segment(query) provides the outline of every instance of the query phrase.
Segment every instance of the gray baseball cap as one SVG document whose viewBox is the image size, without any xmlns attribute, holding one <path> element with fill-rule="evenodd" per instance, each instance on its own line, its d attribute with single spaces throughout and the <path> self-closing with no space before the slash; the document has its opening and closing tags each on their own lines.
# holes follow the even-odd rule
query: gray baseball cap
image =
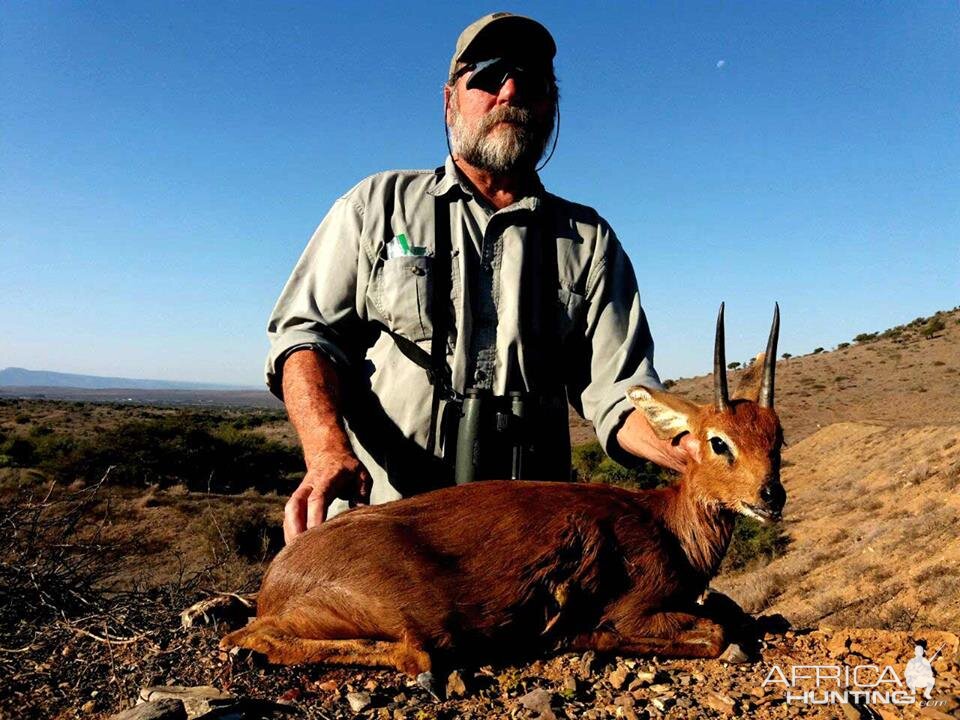
<svg viewBox="0 0 960 720">
<path fill-rule="evenodd" d="M 458 70 L 471 63 L 496 57 L 509 57 L 520 58 L 551 65 L 556 52 L 556 44 L 548 30 L 540 23 L 530 18 L 506 12 L 497 12 L 485 16 L 470 24 L 459 36 L 450 66 L 449 79 L 453 80 Z"/>
</svg>

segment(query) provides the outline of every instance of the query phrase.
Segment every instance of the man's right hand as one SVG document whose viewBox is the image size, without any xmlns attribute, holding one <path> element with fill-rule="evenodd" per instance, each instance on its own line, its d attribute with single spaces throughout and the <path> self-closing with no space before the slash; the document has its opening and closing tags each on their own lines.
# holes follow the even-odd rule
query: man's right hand
<svg viewBox="0 0 960 720">
<path fill-rule="evenodd" d="M 344 438 L 344 442 L 334 442 L 315 451 L 307 461 L 308 470 L 300 485 L 287 502 L 284 511 L 284 536 L 286 545 L 307 529 L 320 524 L 326 520 L 328 508 L 335 498 L 340 498 L 355 503 L 368 503 L 372 481 L 369 474 Z"/>
</svg>

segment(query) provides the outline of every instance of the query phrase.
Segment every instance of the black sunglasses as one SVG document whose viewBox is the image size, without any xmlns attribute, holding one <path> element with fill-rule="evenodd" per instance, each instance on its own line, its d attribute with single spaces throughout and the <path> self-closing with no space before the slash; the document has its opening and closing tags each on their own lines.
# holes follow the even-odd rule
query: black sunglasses
<svg viewBox="0 0 960 720">
<path fill-rule="evenodd" d="M 544 68 L 525 67 L 505 58 L 494 58 L 469 65 L 457 73 L 457 78 L 469 72 L 471 73 L 466 84 L 466 89 L 478 89 L 491 94 L 498 94 L 507 79 L 512 78 L 521 90 L 535 97 L 545 97 L 551 94 L 554 82 L 552 73 Z"/>
</svg>

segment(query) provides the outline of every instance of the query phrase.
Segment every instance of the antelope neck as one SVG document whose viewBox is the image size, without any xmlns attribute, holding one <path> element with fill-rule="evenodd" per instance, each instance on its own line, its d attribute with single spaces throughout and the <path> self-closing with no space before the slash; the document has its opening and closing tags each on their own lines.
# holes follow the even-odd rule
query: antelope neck
<svg viewBox="0 0 960 720">
<path fill-rule="evenodd" d="M 666 524 L 678 539 L 691 565 L 709 578 L 713 576 L 719 567 L 731 538 L 736 518 L 736 514 L 717 503 L 706 502 L 691 490 L 689 479 L 684 476 L 675 492 L 671 494 L 669 512 L 665 513 Z"/>
</svg>

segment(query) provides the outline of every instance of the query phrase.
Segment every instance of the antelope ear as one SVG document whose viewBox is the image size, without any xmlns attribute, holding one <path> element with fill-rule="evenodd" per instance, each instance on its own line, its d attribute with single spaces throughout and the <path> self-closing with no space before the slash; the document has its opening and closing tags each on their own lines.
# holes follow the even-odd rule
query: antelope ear
<svg viewBox="0 0 960 720">
<path fill-rule="evenodd" d="M 756 357 L 753 363 L 747 367 L 741 376 L 736 390 L 732 399 L 740 399 L 758 402 L 762 378 L 765 353 L 761 352 Z"/>
<path fill-rule="evenodd" d="M 656 434 L 662 439 L 670 440 L 685 432 L 690 432 L 692 420 L 698 410 L 698 406 L 677 395 L 663 391 L 651 389 L 643 386 L 635 386 L 628 389 L 627 396 L 637 410 L 643 413 Z"/>
</svg>

